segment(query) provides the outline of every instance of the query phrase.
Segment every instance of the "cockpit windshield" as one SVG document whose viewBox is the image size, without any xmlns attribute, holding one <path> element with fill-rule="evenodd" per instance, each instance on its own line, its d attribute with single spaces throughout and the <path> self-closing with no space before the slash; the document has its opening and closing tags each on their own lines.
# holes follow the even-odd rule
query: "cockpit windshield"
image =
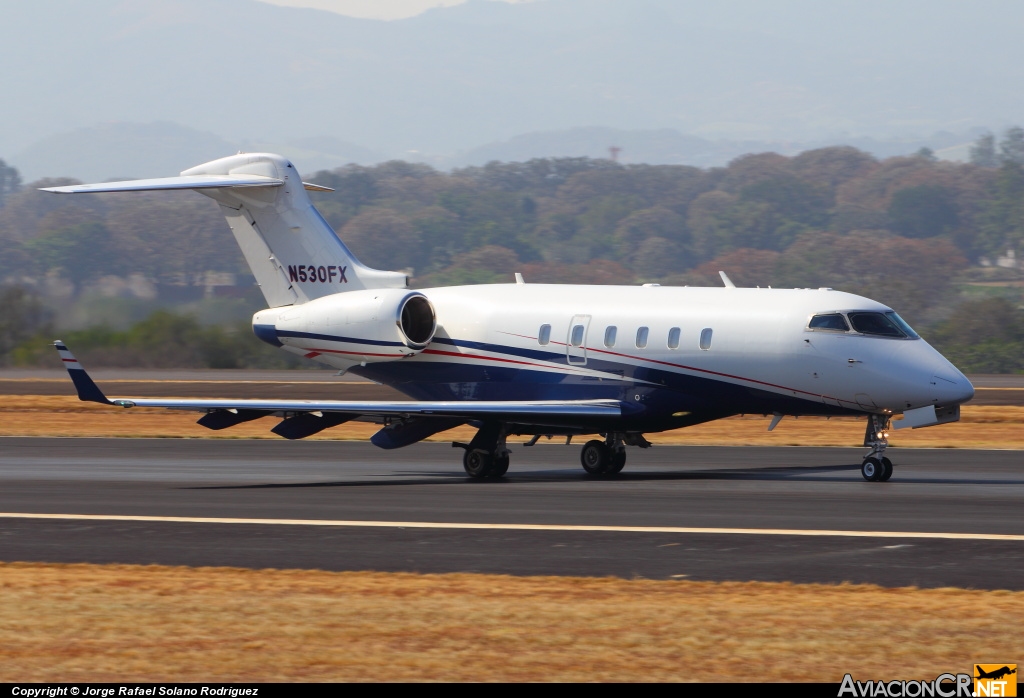
<svg viewBox="0 0 1024 698">
<path fill-rule="evenodd" d="M 863 312 L 850 312 L 848 316 L 855 331 L 867 335 L 888 337 L 917 339 L 919 337 L 908 324 L 894 312 Z"/>
<path fill-rule="evenodd" d="M 847 332 L 849 331 L 849 327 L 843 315 L 839 313 L 826 313 L 813 316 L 808 325 L 808 329 Z"/>
<path fill-rule="evenodd" d="M 821 331 L 843 333 L 850 333 L 852 324 L 852 331 L 864 335 L 905 339 L 919 339 L 917 333 L 896 313 L 892 311 L 883 312 L 871 311 L 851 311 L 847 312 L 834 311 L 813 315 L 806 328 L 811 331 Z"/>
</svg>

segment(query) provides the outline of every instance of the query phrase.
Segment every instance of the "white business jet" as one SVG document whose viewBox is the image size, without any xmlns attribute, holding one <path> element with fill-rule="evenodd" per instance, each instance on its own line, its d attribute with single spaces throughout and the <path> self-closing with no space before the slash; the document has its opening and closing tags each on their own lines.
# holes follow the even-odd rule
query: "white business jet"
<svg viewBox="0 0 1024 698">
<path fill-rule="evenodd" d="M 81 399 L 124 407 L 159 407 L 203 412 L 199 425 L 219 430 L 271 414 L 283 418 L 271 431 L 297 440 L 354 419 L 383 424 L 370 441 L 385 450 L 405 446 L 467 422 L 479 430 L 464 448 L 463 468 L 471 478 L 500 478 L 509 469 L 508 435 L 556 436 L 600 435 L 582 447 L 582 467 L 592 476 L 613 476 L 625 466 L 627 446 L 649 447 L 644 434 L 685 427 L 737 414 L 772 415 L 769 431 L 786 415 L 864 416 L 867 423 L 862 476 L 869 481 L 886 481 L 892 476 L 892 463 L 885 455 L 889 427 L 922 427 L 959 420 L 960 404 L 972 398 L 975 389 L 963 374 L 920 337 L 891 308 L 866 298 L 828 289 L 737 289 L 723 273 L 724 288 L 529 284 L 517 273 L 515 283 L 411 290 L 403 273 L 369 269 L 357 260 L 313 206 L 306 191 L 327 189 L 304 183 L 289 160 L 273 154 L 238 154 L 188 169 L 178 177 L 46 188 L 58 194 L 193 189 L 217 201 L 270 307 L 253 315 L 253 332 L 263 342 L 400 390 L 414 400 L 391 402 L 107 398 L 60 341 L 55 343 Z"/>
</svg>

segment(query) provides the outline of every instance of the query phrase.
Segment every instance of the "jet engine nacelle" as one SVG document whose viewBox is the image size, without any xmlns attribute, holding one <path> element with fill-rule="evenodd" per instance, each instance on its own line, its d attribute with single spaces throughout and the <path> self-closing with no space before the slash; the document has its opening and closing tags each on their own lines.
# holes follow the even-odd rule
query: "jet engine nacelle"
<svg viewBox="0 0 1024 698">
<path fill-rule="evenodd" d="M 360 364 L 398 360 L 420 353 L 432 341 L 436 328 L 436 316 L 432 305 L 424 294 L 406 289 L 377 289 L 346 292 L 327 296 L 299 305 L 262 310 L 253 316 L 253 330 L 258 338 L 268 343 L 340 368 Z"/>
</svg>

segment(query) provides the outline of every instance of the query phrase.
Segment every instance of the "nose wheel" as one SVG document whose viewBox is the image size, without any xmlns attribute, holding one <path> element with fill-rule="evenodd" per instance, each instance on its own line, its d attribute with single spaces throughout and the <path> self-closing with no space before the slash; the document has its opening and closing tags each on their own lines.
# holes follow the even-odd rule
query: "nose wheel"
<svg viewBox="0 0 1024 698">
<path fill-rule="evenodd" d="M 861 468 L 861 473 L 865 480 L 872 482 L 882 482 L 887 481 L 891 478 L 893 471 L 893 466 L 891 461 L 886 457 L 879 458 L 873 457 L 866 457 L 862 463 Z"/>
<path fill-rule="evenodd" d="M 870 482 L 886 482 L 893 476 L 893 462 L 883 454 L 888 445 L 888 418 L 877 415 L 869 415 L 864 445 L 872 449 L 862 462 L 861 469 L 862 478 Z"/>
</svg>

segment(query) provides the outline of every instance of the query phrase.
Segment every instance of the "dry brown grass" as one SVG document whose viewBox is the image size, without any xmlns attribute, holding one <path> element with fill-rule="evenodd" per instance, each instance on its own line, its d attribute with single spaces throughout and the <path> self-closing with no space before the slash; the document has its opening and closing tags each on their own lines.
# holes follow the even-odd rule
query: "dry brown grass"
<svg viewBox="0 0 1024 698">
<path fill-rule="evenodd" d="M 632 681 L 839 681 L 846 671 L 859 678 L 932 678 L 944 671 L 968 671 L 976 661 L 1013 662 L 1024 654 L 1019 628 L 1024 620 L 1024 592 L 892 589 L 863 585 L 807 585 L 471 575 L 432 575 L 197 568 L 0 563 L 0 681 L 391 681 L 395 680 Z"/>
<path fill-rule="evenodd" d="M 0 411 L 0 436 L 103 436 L 126 437 L 227 438 L 279 438 L 268 431 L 277 421 L 273 418 L 261 419 L 215 433 L 195 424 L 198 413 L 145 408 L 124 409 L 83 402 L 69 396 L 5 395 Z M 675 431 L 649 435 L 650 440 L 657 444 L 701 445 L 826 446 L 861 446 L 865 424 L 858 418 L 787 418 L 772 432 L 767 432 L 768 418 L 755 415 L 730 418 Z M 975 406 L 967 405 L 962 408 L 962 420 L 957 423 L 922 429 L 892 432 L 891 444 L 900 447 L 985 448 L 1024 449 L 1024 406 Z M 372 424 L 354 422 L 327 430 L 311 438 L 333 440 L 361 440 L 369 438 L 379 427 Z M 432 437 L 433 441 L 470 440 L 474 431 L 464 426 Z"/>
</svg>

